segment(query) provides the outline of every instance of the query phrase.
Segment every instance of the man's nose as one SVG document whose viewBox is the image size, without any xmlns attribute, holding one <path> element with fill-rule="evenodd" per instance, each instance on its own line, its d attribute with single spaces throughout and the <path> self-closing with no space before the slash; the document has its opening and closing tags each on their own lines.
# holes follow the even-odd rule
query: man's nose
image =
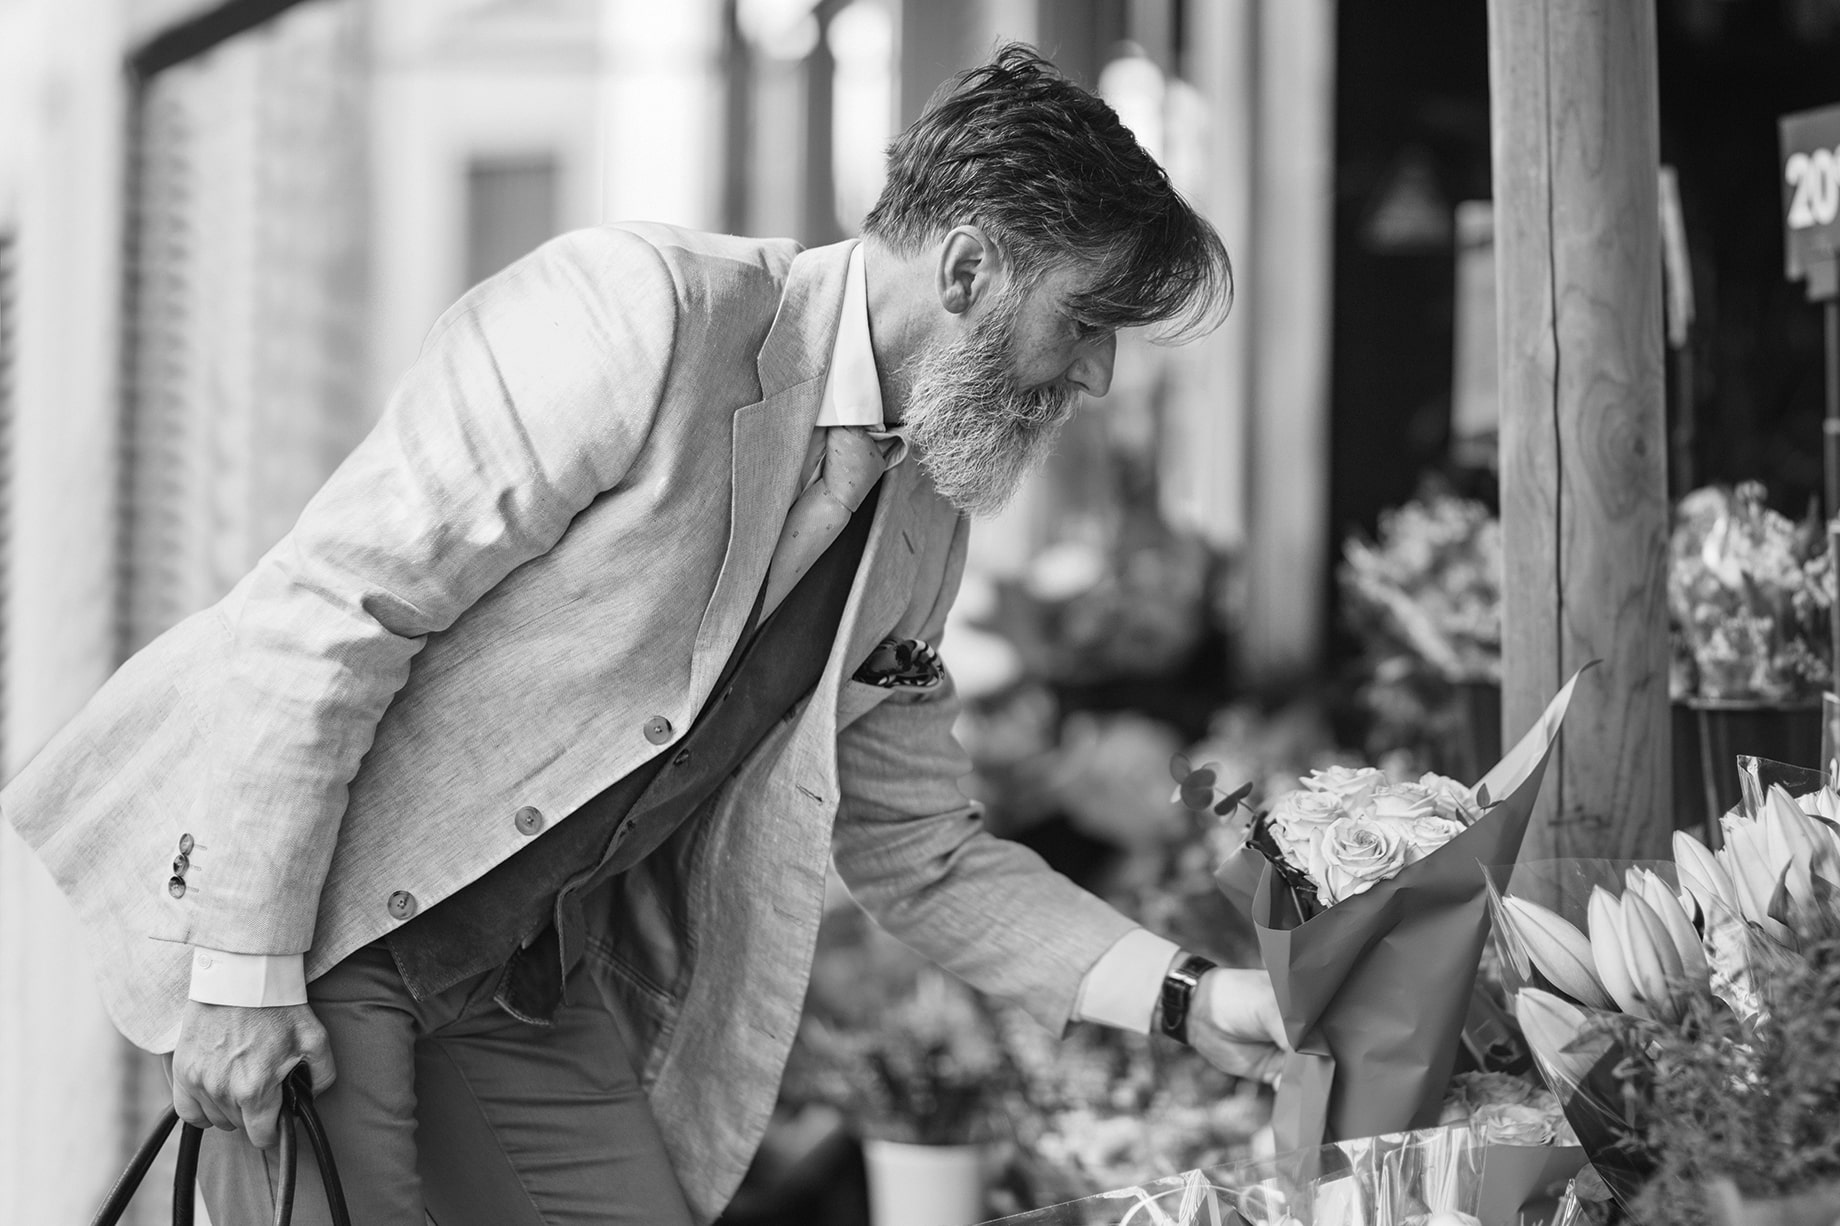
<svg viewBox="0 0 1840 1226">
<path fill-rule="evenodd" d="M 1116 349 L 1116 334 L 1108 332 L 1084 345 L 1068 371 L 1067 380 L 1093 398 L 1100 398 L 1106 394 L 1111 383 Z"/>
</svg>

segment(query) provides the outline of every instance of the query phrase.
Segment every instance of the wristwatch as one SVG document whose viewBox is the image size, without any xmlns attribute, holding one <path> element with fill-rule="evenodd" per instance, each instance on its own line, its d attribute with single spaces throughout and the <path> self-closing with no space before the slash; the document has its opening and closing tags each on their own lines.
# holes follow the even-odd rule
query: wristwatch
<svg viewBox="0 0 1840 1226">
<path fill-rule="evenodd" d="M 1171 966 L 1162 983 L 1158 1005 L 1158 1028 L 1160 1033 L 1181 1043 L 1188 1045 L 1188 1019 L 1195 992 L 1203 975 L 1218 964 L 1200 955 L 1182 953 Z"/>
</svg>

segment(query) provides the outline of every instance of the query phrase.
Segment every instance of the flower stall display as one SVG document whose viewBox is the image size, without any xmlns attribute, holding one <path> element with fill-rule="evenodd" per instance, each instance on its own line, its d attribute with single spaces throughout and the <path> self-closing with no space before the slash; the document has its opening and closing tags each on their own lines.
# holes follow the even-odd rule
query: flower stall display
<svg viewBox="0 0 1840 1226">
<path fill-rule="evenodd" d="M 1515 883 L 1536 882 L 1553 907 L 1493 894 L 1504 963 L 1519 980 L 1515 994 L 1522 1031 L 1617 1208 L 1636 1222 L 1840 1221 L 1840 831 L 1840 797 L 1818 784 L 1798 797 L 1779 785 L 1725 820 L 1725 845 L 1715 852 L 1684 831 L 1676 833 L 1674 864 L 1624 865 L 1589 860 L 1520 865 Z M 1826 1216 L 1795 1218 L 1812 1203 Z"/>
<path fill-rule="evenodd" d="M 1500 756 L 1500 706 L 1502 554 L 1499 522 L 1483 503 L 1431 489 L 1417 499 L 1382 514 L 1373 540 L 1354 535 L 1345 542 L 1338 576 L 1345 625 L 1362 645 L 1360 700 L 1372 723 L 1367 748 L 1374 755 L 1406 750 L 1425 765 L 1474 777 Z"/>
<path fill-rule="evenodd" d="M 1246 1160 L 1255 1152 L 1255 1141 L 1270 1119 L 1270 1095 L 1261 1086 L 1220 1072 L 1196 1052 L 1145 1036 L 1099 1027 L 1078 1027 L 1063 1038 L 1052 1037 L 1013 1005 L 997 1008 L 999 1033 L 1015 1071 L 1014 1094 L 1006 1118 L 1016 1148 L 1005 1183 L 996 1189 L 996 1199 L 1011 1211 L 1085 1197 L 1158 1175 Z"/>
<path fill-rule="evenodd" d="M 1797 523 L 1766 506 L 1764 487 L 1751 481 L 1729 490 L 1711 486 L 1688 495 L 1678 505 L 1669 551 L 1668 605 L 1679 643 L 1674 683 L 1677 696 L 1711 700 L 1779 703 L 1811 700 L 1833 684 L 1829 616 L 1834 599 L 1834 578 L 1818 518 Z"/>
<path fill-rule="evenodd" d="M 1365 1138 L 1122 1185 L 1093 1196 L 1002 1219 L 1003 1226 L 1423 1226 L 1519 1226 L 1520 1207 L 1490 1164 L 1505 1148 L 1465 1125 Z"/>
<path fill-rule="evenodd" d="M 1500 681 L 1502 560 L 1499 522 L 1482 503 L 1436 492 L 1381 514 L 1375 541 L 1354 537 L 1345 542 L 1339 577 L 1344 594 L 1402 645 L 1449 681 Z"/>
<path fill-rule="evenodd" d="M 1670 685 L 1676 704 L 1675 740 L 1693 748 L 1677 747 L 1677 794 L 1700 796 L 1701 818 L 1716 842 L 1718 818 L 1738 800 L 1729 766 L 1736 755 L 1753 754 L 1794 761 L 1814 761 L 1821 750 L 1820 694 L 1833 685 L 1831 634 L 1834 576 L 1818 518 L 1794 522 L 1765 505 L 1763 486 L 1750 482 L 1728 490 L 1712 486 L 1687 495 L 1677 506 L 1669 553 L 1668 602 L 1673 647 Z"/>
<path fill-rule="evenodd" d="M 1550 750 L 1577 681 L 1574 677 L 1554 698 L 1534 729 L 1472 790 L 1436 778 L 1393 784 L 1377 771 L 1346 769 L 1315 773 L 1299 791 L 1249 820 L 1244 847 L 1224 863 L 1218 876 L 1222 889 L 1251 915 L 1266 969 L 1271 973 L 1292 1047 L 1277 1093 L 1273 1124 L 1280 1149 L 1310 1148 L 1323 1142 L 1430 1126 L 1437 1122 L 1469 1008 L 1486 929 L 1484 883 L 1476 865 L 1511 863 L 1517 854 Z M 1205 769 L 1179 789 L 1188 804 L 1231 814 L 1246 791 L 1223 794 Z"/>
</svg>

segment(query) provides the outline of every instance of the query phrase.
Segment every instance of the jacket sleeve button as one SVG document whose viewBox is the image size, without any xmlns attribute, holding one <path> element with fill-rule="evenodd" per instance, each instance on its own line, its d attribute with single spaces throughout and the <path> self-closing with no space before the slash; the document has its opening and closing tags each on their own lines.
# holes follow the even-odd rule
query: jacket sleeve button
<svg viewBox="0 0 1840 1226">
<path fill-rule="evenodd" d="M 186 883 L 182 877 L 175 875 L 169 879 L 167 885 L 168 893 L 175 899 L 183 899 L 187 889 Z"/>
<path fill-rule="evenodd" d="M 185 833 L 180 836 L 178 847 L 179 853 L 183 856 L 188 856 L 194 848 L 195 844 L 193 837 L 190 833 Z"/>
<path fill-rule="evenodd" d="M 662 745 L 670 740 L 672 733 L 672 725 L 669 719 L 661 715 L 655 715 L 646 722 L 643 730 L 646 740 L 655 745 Z"/>
<path fill-rule="evenodd" d="M 175 877 L 183 877 L 189 868 L 190 864 L 188 856 L 182 853 L 172 862 L 172 871 Z"/>
<path fill-rule="evenodd" d="M 413 894 L 407 891 L 397 890 L 389 896 L 387 907 L 392 917 L 398 920 L 407 920 L 416 913 L 418 904 Z"/>
<path fill-rule="evenodd" d="M 514 824 L 519 833 L 526 836 L 534 836 L 544 827 L 544 817 L 538 808 L 525 806 L 518 809 L 514 815 Z"/>
</svg>

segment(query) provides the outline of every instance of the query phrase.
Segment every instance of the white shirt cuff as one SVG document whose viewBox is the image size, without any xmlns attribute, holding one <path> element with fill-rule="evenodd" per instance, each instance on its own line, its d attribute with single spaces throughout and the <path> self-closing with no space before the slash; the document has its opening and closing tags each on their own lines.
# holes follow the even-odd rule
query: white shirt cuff
<svg viewBox="0 0 1840 1226">
<path fill-rule="evenodd" d="M 283 955 L 241 954 L 194 947 L 189 996 L 192 1001 L 210 1004 L 250 1007 L 301 1005 L 307 1003 L 303 956 L 299 954 Z"/>
<path fill-rule="evenodd" d="M 1181 951 L 1175 943 L 1139 927 L 1123 935 L 1089 970 L 1081 983 L 1074 1010 L 1074 1019 L 1093 1022 L 1148 1035 L 1165 975 Z"/>
</svg>

